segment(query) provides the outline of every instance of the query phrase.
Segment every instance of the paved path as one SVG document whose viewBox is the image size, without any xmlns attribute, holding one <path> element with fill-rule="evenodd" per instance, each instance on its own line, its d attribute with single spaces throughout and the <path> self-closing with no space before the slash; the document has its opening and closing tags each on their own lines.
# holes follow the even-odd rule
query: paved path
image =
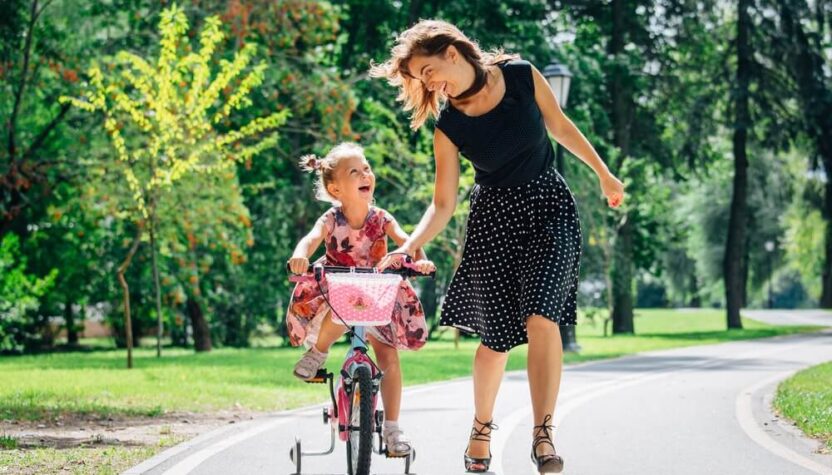
<svg viewBox="0 0 832 475">
<path fill-rule="evenodd" d="M 820 333 L 644 353 L 619 359 L 565 367 L 556 417 L 558 450 L 565 457 L 567 474 L 615 475 L 718 474 L 791 475 L 832 474 L 832 456 L 813 453 L 819 445 L 804 438 L 789 425 L 773 419 L 768 410 L 770 395 L 778 382 L 799 369 L 832 359 L 832 329 Z M 295 435 L 301 436 L 305 447 L 312 450 L 328 443 L 328 433 L 317 407 L 275 415 L 205 435 L 171 449 L 127 473 L 168 474 L 291 474 L 294 468 L 287 456 Z M 462 475 L 462 455 L 470 425 L 472 398 L 469 378 L 405 390 L 402 424 L 415 443 L 419 454 L 412 470 L 420 475 Z M 529 458 L 531 422 L 527 380 L 522 371 L 506 375 L 498 400 L 495 421 L 500 427 L 494 436 L 492 473 L 510 475 L 534 474 Z M 346 469 L 344 444 L 338 443 L 334 455 L 304 458 L 304 474 L 344 474 Z M 820 312 L 757 312 L 744 313 L 773 323 L 832 324 L 832 314 Z M 373 457 L 373 474 L 403 473 L 402 462 Z"/>
</svg>

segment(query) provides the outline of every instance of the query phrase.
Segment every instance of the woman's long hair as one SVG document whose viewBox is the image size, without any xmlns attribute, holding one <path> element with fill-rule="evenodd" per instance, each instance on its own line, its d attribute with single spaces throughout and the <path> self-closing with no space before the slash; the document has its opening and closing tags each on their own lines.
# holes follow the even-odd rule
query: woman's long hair
<svg viewBox="0 0 832 475">
<path fill-rule="evenodd" d="M 422 82 L 414 77 L 408 69 L 410 60 L 415 56 L 433 56 L 444 54 L 448 47 L 453 45 L 460 53 L 475 69 L 475 73 L 482 74 L 487 66 L 503 61 L 518 58 L 517 55 L 506 54 L 501 50 L 483 52 L 476 43 L 468 38 L 455 26 L 447 22 L 439 20 L 422 20 L 396 37 L 396 45 L 392 48 L 390 59 L 382 64 L 372 64 L 370 71 L 370 77 L 385 77 L 390 84 L 399 89 L 397 100 L 403 102 L 404 111 L 413 111 L 411 115 L 411 128 L 415 130 L 422 126 L 429 117 L 438 118 L 441 101 L 445 99 L 440 93 L 428 90 Z"/>
</svg>

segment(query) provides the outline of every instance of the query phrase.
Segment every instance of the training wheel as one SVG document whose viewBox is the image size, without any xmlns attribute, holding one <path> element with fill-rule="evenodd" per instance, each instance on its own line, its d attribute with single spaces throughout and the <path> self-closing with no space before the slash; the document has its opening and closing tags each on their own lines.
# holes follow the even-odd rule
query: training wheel
<svg viewBox="0 0 832 475">
<path fill-rule="evenodd" d="M 416 449 L 412 448 L 410 453 L 405 459 L 405 468 L 404 473 L 406 474 L 410 474 L 410 469 L 411 463 L 415 462 L 416 454 Z"/>
<path fill-rule="evenodd" d="M 290 460 L 295 464 L 296 470 L 295 475 L 301 475 L 301 460 L 302 456 L 301 447 L 301 443 L 300 439 L 296 437 L 295 440 L 295 446 L 290 449 Z"/>
</svg>

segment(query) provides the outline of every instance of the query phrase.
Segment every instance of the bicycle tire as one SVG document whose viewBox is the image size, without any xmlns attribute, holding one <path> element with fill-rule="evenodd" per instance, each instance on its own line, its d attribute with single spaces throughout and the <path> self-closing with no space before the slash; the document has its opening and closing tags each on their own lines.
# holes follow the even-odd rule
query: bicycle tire
<svg viewBox="0 0 832 475">
<path fill-rule="evenodd" d="M 350 410 L 350 431 L 347 443 L 347 456 L 349 475 L 369 475 L 372 449 L 372 432 L 373 406 L 372 382 L 369 368 L 360 365 L 354 374 L 353 381 L 352 406 Z M 358 424 L 357 429 L 353 427 L 356 422 Z"/>
</svg>

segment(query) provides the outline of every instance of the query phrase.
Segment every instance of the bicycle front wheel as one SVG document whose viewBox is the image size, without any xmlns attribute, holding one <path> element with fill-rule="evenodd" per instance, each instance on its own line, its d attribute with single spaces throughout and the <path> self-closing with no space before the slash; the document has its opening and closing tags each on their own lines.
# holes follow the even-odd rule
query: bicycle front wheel
<svg viewBox="0 0 832 475">
<path fill-rule="evenodd" d="M 360 365 L 353 376 L 352 401 L 350 412 L 350 419 L 349 436 L 347 442 L 347 456 L 349 475 L 369 475 L 372 447 L 372 421 L 373 411 L 372 402 L 373 398 L 371 377 L 369 368 Z"/>
</svg>

